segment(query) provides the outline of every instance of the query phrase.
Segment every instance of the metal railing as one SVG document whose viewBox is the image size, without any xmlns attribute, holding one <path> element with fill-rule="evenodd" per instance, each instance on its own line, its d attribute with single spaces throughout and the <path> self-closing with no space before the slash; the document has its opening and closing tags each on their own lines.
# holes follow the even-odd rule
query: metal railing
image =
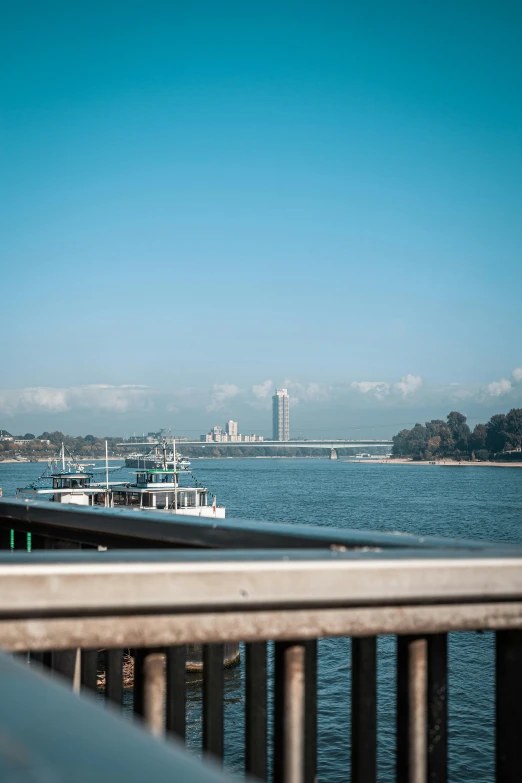
<svg viewBox="0 0 522 783">
<path fill-rule="evenodd" d="M 2 501 L 0 505 L 0 537 L 5 551 L 0 556 L 0 647 L 43 663 L 70 678 L 77 689 L 97 690 L 98 650 L 105 649 L 105 697 L 120 705 L 123 697 L 122 650 L 132 648 L 134 661 L 133 708 L 154 733 L 186 738 L 186 647 L 201 644 L 203 665 L 202 750 L 220 759 L 224 753 L 223 644 L 244 643 L 245 771 L 258 778 L 296 783 L 316 780 L 317 738 L 317 640 L 326 637 L 352 637 L 350 766 L 345 778 L 357 783 L 377 780 L 377 636 L 397 634 L 396 781 L 439 783 L 448 779 L 448 632 L 491 629 L 496 632 L 496 781 L 522 781 L 522 749 L 518 733 L 522 720 L 522 548 L 476 542 L 288 525 L 175 517 L 157 513 L 108 511 Z M 273 666 L 268 663 L 267 642 L 274 643 Z M 13 529 L 15 552 L 5 550 Z M 32 552 L 16 551 L 27 547 L 27 532 L 31 533 Z M 272 710 L 266 697 L 270 687 L 274 687 Z"/>
</svg>

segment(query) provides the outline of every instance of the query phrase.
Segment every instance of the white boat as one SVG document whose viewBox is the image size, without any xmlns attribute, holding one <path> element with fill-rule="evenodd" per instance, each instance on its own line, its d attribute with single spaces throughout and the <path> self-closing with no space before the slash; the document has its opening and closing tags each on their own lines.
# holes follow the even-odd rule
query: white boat
<svg viewBox="0 0 522 783">
<path fill-rule="evenodd" d="M 168 467 L 166 446 L 163 455 L 163 465 L 137 471 L 135 482 L 119 481 L 109 482 L 109 470 L 106 444 L 106 474 L 104 482 L 93 481 L 93 473 L 86 472 L 84 466 L 74 462 L 67 463 L 65 459 L 65 451 L 62 443 L 61 461 L 62 467 L 60 471 L 56 463 L 56 471 L 42 478 L 51 480 L 51 486 L 45 487 L 34 486 L 17 489 L 17 497 L 27 500 L 34 499 L 41 495 L 49 496 L 49 500 L 53 502 L 110 508 L 132 507 L 147 510 L 159 510 L 185 516 L 194 516 L 225 519 L 225 507 L 217 505 L 216 496 L 210 494 L 207 488 L 202 486 L 194 479 L 195 485 L 180 484 L 180 477 L 185 471 Z M 176 463 L 175 443 L 173 443 L 173 462 Z"/>
<path fill-rule="evenodd" d="M 125 456 L 125 466 L 130 468 L 145 469 L 152 469 L 164 467 L 164 458 L 163 449 L 158 446 L 156 446 L 145 454 L 134 452 Z M 171 469 L 177 468 L 178 469 L 187 470 L 191 464 L 189 460 L 180 453 L 174 454 L 174 449 L 167 447 L 166 456 L 166 466 Z M 162 446 L 167 445 L 166 440 Z M 175 459 L 176 465 L 174 464 Z"/>
<path fill-rule="evenodd" d="M 202 487 L 196 481 L 196 486 L 183 485 L 179 483 L 180 471 L 164 467 L 137 471 L 135 483 L 125 483 L 110 489 L 110 507 L 130 507 L 151 510 L 160 510 L 180 515 L 216 518 L 225 519 L 225 507 L 217 505 L 215 496 L 211 496 L 206 487 Z"/>
</svg>

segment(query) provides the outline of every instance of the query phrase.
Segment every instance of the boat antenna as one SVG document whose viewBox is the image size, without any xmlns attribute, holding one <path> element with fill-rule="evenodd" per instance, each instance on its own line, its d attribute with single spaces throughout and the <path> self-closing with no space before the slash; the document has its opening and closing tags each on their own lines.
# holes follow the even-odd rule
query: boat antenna
<svg viewBox="0 0 522 783">
<path fill-rule="evenodd" d="M 177 480 L 176 465 L 176 447 L 175 438 L 173 438 L 173 467 L 174 473 L 173 471 L 174 487 L 174 510 L 177 514 L 177 483 L 176 478 Z"/>
</svg>

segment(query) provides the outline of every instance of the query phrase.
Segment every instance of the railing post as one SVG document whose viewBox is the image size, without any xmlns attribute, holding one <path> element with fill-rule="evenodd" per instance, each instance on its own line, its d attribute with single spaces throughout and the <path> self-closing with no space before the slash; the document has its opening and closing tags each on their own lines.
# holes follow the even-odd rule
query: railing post
<svg viewBox="0 0 522 783">
<path fill-rule="evenodd" d="M 427 641 L 425 637 L 398 636 L 397 683 L 397 783 L 426 783 L 427 779 Z"/>
<path fill-rule="evenodd" d="M 166 709 L 166 731 L 185 741 L 186 725 L 186 647 L 182 645 L 167 648 L 166 657 L 166 676 L 167 680 Z"/>
<path fill-rule="evenodd" d="M 305 765 L 304 776 L 305 783 L 316 783 L 317 767 L 317 640 L 311 640 L 304 643 L 305 651 L 305 724 L 304 728 L 305 736 L 304 765 Z"/>
<path fill-rule="evenodd" d="M 65 650 L 53 651 L 51 659 L 52 663 L 52 669 L 58 672 L 72 682 L 72 687 L 75 692 L 79 692 L 81 684 L 81 653 L 80 649 L 75 649 L 71 650 Z M 59 550 L 80 549 L 82 544 L 59 540 L 52 539 L 49 545 L 51 549 Z"/>
<path fill-rule="evenodd" d="M 224 748 L 224 684 L 223 661 L 223 644 L 205 644 L 203 648 L 203 750 L 210 753 L 219 758 L 223 758 Z"/>
<path fill-rule="evenodd" d="M 98 650 L 81 650 L 81 691 L 86 690 L 97 692 L 97 670 Z"/>
<path fill-rule="evenodd" d="M 295 642 L 277 642 L 275 648 L 274 727 L 274 783 L 304 783 L 305 688 L 305 643 Z"/>
<path fill-rule="evenodd" d="M 9 526 L 5 526 L 2 522 L 0 525 L 0 550 L 10 550 L 11 546 L 11 530 Z"/>
<path fill-rule="evenodd" d="M 133 703 L 133 710 L 134 714 L 143 718 L 144 712 L 144 662 L 147 650 L 141 648 L 133 649 L 134 667 Z"/>
<path fill-rule="evenodd" d="M 245 771 L 259 779 L 266 780 L 267 774 L 267 667 L 266 641 L 245 644 Z"/>
<path fill-rule="evenodd" d="M 153 735 L 160 736 L 164 734 L 164 725 L 163 721 L 164 713 L 165 671 L 165 655 L 159 652 L 154 652 L 146 655 L 143 662 L 144 672 L 144 716 L 146 724 Z"/>
<path fill-rule="evenodd" d="M 376 637 L 367 637 L 359 638 L 353 637 L 352 642 L 352 709 L 351 732 L 351 783 L 375 783 L 377 776 L 377 672 Z"/>
<path fill-rule="evenodd" d="M 519 783 L 522 779 L 522 744 L 521 737 L 522 715 L 522 630 L 496 631 L 496 634 L 496 762 L 496 783 Z"/>
<path fill-rule="evenodd" d="M 105 663 L 106 677 L 105 694 L 108 701 L 121 706 L 123 699 L 123 649 L 107 649 L 105 653 Z"/>
<path fill-rule="evenodd" d="M 63 677 L 71 681 L 72 687 L 74 692 L 80 692 L 81 674 L 81 653 L 80 649 L 73 649 L 69 650 L 52 651 L 52 667 L 53 671 L 57 672 Z"/>
<path fill-rule="evenodd" d="M 428 743 L 427 751 L 428 777 L 429 783 L 447 783 L 447 724 L 448 702 L 447 669 L 447 634 L 435 634 L 428 636 Z"/>
</svg>

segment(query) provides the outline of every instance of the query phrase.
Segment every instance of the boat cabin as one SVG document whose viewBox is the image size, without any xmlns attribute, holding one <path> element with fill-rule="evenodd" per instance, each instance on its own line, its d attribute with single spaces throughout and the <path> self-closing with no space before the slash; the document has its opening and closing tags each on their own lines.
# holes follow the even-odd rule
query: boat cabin
<svg viewBox="0 0 522 783">
<path fill-rule="evenodd" d="M 173 486 L 179 482 L 179 478 L 176 470 L 162 469 L 154 469 L 137 473 L 137 478 L 136 485 L 142 487 L 146 487 L 157 488 L 159 484 L 160 486 L 168 485 Z"/>
<path fill-rule="evenodd" d="M 193 509 L 192 513 L 198 513 L 208 506 L 208 490 L 203 487 L 193 487 L 179 486 L 179 471 L 168 469 L 151 469 L 137 473 L 136 483 L 120 487 L 115 487 L 112 491 L 112 503 L 114 507 L 121 506 L 135 506 L 146 509 L 161 509 L 174 511 L 178 510 L 183 514 L 185 509 Z"/>
<path fill-rule="evenodd" d="M 84 489 L 90 486 L 92 474 L 82 472 L 80 473 L 69 473 L 53 474 L 52 479 L 52 489 Z"/>
</svg>

